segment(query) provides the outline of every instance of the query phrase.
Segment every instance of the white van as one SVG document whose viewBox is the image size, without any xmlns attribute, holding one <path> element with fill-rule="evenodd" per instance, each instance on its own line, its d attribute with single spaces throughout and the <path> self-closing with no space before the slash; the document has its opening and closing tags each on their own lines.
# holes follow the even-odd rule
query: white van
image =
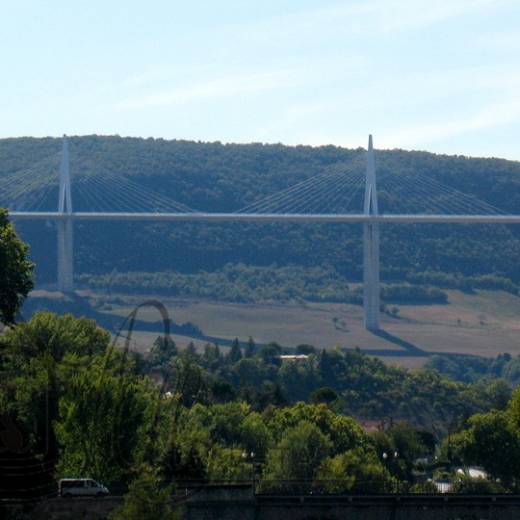
<svg viewBox="0 0 520 520">
<path fill-rule="evenodd" d="M 84 496 L 104 496 L 110 494 L 106 487 L 92 479 L 84 478 L 64 478 L 59 481 L 59 494 L 61 497 Z"/>
</svg>

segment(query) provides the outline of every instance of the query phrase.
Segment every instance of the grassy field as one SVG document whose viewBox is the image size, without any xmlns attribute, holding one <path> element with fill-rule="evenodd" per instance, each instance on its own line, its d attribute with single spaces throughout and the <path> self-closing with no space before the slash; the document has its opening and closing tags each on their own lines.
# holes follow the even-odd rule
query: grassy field
<svg viewBox="0 0 520 520">
<path fill-rule="evenodd" d="M 426 360 L 428 355 L 434 352 L 470 354 L 485 356 L 493 356 L 505 352 L 520 354 L 520 298 L 501 291 L 477 291 L 471 294 L 449 290 L 449 305 L 399 306 L 398 317 L 382 316 L 382 332 L 376 335 L 363 330 L 362 307 L 351 305 L 315 303 L 299 304 L 242 304 L 188 300 L 162 299 L 175 323 L 191 322 L 198 326 L 207 336 L 229 339 L 238 337 L 245 342 L 250 335 L 259 343 L 276 341 L 285 346 L 295 346 L 302 343 L 309 343 L 319 347 L 330 348 L 337 345 L 349 348 L 358 347 L 364 351 L 381 357 L 385 361 L 411 367 L 421 366 Z M 135 304 L 146 298 L 140 297 L 126 298 L 125 304 L 113 305 L 110 313 L 125 317 Z M 147 350 L 156 333 L 136 332 L 133 337 L 133 346 L 140 350 Z M 159 317 L 154 309 L 142 309 L 138 318 L 147 321 L 156 321 Z M 183 347 L 194 338 L 175 336 L 176 341 Z M 197 346 L 202 346 L 205 341 L 193 340 Z"/>
</svg>

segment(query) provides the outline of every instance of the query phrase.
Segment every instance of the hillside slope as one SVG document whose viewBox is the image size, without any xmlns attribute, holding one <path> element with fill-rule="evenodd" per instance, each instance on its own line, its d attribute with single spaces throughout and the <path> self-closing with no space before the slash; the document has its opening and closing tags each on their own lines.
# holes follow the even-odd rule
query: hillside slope
<svg viewBox="0 0 520 520">
<path fill-rule="evenodd" d="M 343 279 L 359 281 L 361 277 L 361 227 L 356 225 L 196 224 L 83 223 L 76 226 L 76 264 L 78 273 L 142 272 L 175 271 L 190 273 L 219 270 L 228 264 L 240 263 L 257 266 L 299 266 L 303 270 L 325 265 Z M 112 137 L 85 136 L 70 139 L 72 177 L 84 175 L 121 175 L 197 209 L 232 211 L 318 173 L 339 162 L 362 164 L 364 150 L 350 150 L 330 146 L 318 147 L 250 144 L 242 145 Z M 520 278 L 517 260 L 520 256 L 520 228 L 487 226 L 387 225 L 382 231 L 381 256 L 382 280 L 433 284 L 445 287 L 499 287 L 515 291 Z M 389 172 L 404 174 L 416 172 L 473 195 L 508 212 L 518 213 L 520 206 L 520 163 L 496 159 L 475 159 L 394 150 L 377 152 L 378 174 Z M 18 138 L 0 140 L 0 179 L 7 175 L 28 175 L 31 171 L 55 174 L 59 166 L 61 144 L 59 139 Z M 37 263 L 38 283 L 54 281 L 56 238 L 51 224 L 25 223 L 17 226 L 31 246 L 32 255 Z M 42 203 L 42 208 L 54 209 L 56 202 L 53 195 Z M 37 181 L 30 188 L 39 190 Z"/>
</svg>

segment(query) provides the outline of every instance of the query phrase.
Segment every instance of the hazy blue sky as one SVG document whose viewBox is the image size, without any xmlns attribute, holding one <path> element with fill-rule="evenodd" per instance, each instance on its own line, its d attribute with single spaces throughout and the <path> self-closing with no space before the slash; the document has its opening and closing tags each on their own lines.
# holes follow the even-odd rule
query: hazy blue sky
<svg viewBox="0 0 520 520">
<path fill-rule="evenodd" d="M 210 1 L 142 0 L 3 0 L 0 5 L 1 97 L 0 136 L 80 134 L 112 134 L 242 142 L 256 141 L 314 145 L 331 143 L 350 147 L 365 146 L 367 133 L 374 132 L 376 146 L 426 150 L 478 156 L 499 156 L 520 160 L 520 0 L 369 0 L 362 1 L 256 0 L 214 0 Z"/>
</svg>

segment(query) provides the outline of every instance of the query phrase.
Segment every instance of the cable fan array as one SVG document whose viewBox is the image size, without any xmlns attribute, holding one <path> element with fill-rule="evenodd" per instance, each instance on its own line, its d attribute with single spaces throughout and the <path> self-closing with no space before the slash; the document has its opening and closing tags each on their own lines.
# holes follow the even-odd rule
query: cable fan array
<svg viewBox="0 0 520 520">
<path fill-rule="evenodd" d="M 237 211 L 240 214 L 262 213 L 277 214 L 363 214 L 364 187 L 365 181 L 364 169 L 357 162 L 349 165 L 337 164 L 321 174 L 313 176 L 286 189 L 255 202 Z M 437 181 L 423 174 L 405 174 L 387 173 L 377 178 L 377 186 L 379 214 L 419 215 L 424 214 L 453 215 L 505 215 L 506 213 L 490 204 Z"/>
<path fill-rule="evenodd" d="M 386 173 L 378 178 L 378 195 L 379 213 L 384 214 L 395 214 L 412 215 L 417 214 L 462 215 L 505 215 L 506 213 L 492 205 L 473 196 L 441 183 L 421 173 L 405 174 Z"/>
<path fill-rule="evenodd" d="M 57 187 L 56 172 L 47 168 L 43 168 L 39 165 L 34 165 L 22 173 L 12 173 L 0 179 L 0 207 L 5 207 L 12 211 L 39 211 L 47 209 L 44 204 L 50 194 L 54 191 L 56 192 L 53 209 L 55 209 L 57 204 Z"/>
<path fill-rule="evenodd" d="M 356 163 L 348 165 L 341 163 L 333 166 L 321 173 L 298 183 L 288 188 L 249 205 L 237 211 L 238 214 L 266 213 L 273 214 L 333 214 L 360 213 L 362 206 L 362 199 L 364 180 L 364 174 L 361 168 L 356 168 Z"/>
<path fill-rule="evenodd" d="M 191 213 L 196 211 L 186 205 L 178 202 L 137 183 L 126 177 L 110 175 L 85 175 L 74 178 L 71 184 L 73 207 L 75 212 L 102 212 L 181 213 Z M 12 211 L 56 211 L 58 198 L 59 182 L 55 173 L 41 172 L 35 175 L 33 171 L 28 171 L 21 175 L 11 175 L 0 181 L 0 206 L 5 207 Z"/>
<path fill-rule="evenodd" d="M 364 159 L 360 157 L 348 164 L 339 163 L 290 187 L 261 199 L 238 210 L 235 214 L 363 214 L 365 174 Z M 505 215 L 505 212 L 488 203 L 420 173 L 400 173 L 384 172 L 377 177 L 379 214 L 419 215 L 424 214 L 455 215 Z M 193 209 L 134 181 L 126 176 L 110 174 L 100 175 L 79 175 L 71 181 L 73 207 L 75 212 L 194 213 Z M 22 173 L 12 173 L 0 179 L 0 207 L 6 207 L 12 211 L 57 211 L 59 181 L 57 171 L 52 165 L 34 165 Z"/>
<path fill-rule="evenodd" d="M 74 211 L 83 212 L 111 212 L 156 213 L 193 213 L 195 210 L 164 195 L 158 193 L 126 177 L 111 175 L 89 175 L 75 179 L 72 183 L 72 195 Z"/>
</svg>

